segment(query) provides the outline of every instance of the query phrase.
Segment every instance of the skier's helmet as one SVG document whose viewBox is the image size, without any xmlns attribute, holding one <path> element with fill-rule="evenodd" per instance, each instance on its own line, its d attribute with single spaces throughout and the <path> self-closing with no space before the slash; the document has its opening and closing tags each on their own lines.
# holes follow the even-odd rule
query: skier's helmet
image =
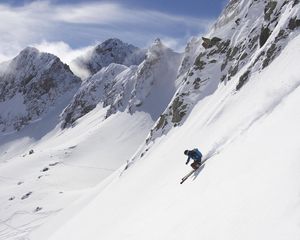
<svg viewBox="0 0 300 240">
<path fill-rule="evenodd" d="M 185 150 L 184 153 L 186 155 L 188 155 L 189 151 L 187 150 Z"/>
</svg>

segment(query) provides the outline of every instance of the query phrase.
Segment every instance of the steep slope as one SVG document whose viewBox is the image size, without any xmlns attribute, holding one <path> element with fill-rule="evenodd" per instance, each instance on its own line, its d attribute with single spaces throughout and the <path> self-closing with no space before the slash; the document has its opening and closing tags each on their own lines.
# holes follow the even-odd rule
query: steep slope
<svg viewBox="0 0 300 240">
<path fill-rule="evenodd" d="M 67 103 L 80 85 L 80 79 L 73 74 L 67 65 L 62 63 L 59 58 L 51 54 L 41 53 L 35 48 L 28 47 L 22 51 L 19 55 L 9 62 L 2 64 L 0 75 L 0 131 L 5 132 L 19 130 L 23 127 L 31 122 L 38 120 L 46 113 L 64 102 L 65 104 L 60 110 L 67 105 Z"/>
<path fill-rule="evenodd" d="M 127 66 L 135 65 L 139 65 L 145 58 L 145 50 L 140 49 L 130 44 L 125 43 L 118 39 L 112 38 L 114 39 L 109 39 L 98 45 L 88 52 L 83 56 L 77 58 L 70 64 L 74 64 L 81 68 L 88 70 L 89 74 L 92 75 L 112 63 L 121 64 Z"/>
<path fill-rule="evenodd" d="M 100 104 L 107 109 L 106 118 L 119 111 L 127 111 L 132 114 L 137 111 L 147 112 L 155 122 L 159 116 L 169 103 L 177 88 L 177 82 L 175 82 L 178 67 L 181 59 L 181 55 L 164 46 L 158 38 L 148 50 L 146 58 L 139 66 L 135 66 L 127 67 L 123 65 L 113 63 L 108 66 L 103 68 L 93 76 L 84 81 L 81 87 L 70 104 L 65 110 L 63 114 L 64 123 L 63 126 L 65 127 L 70 125 Z"/>
<path fill-rule="evenodd" d="M 75 239 L 175 239 L 298 239 L 300 234 L 299 175 L 299 126 L 300 114 L 298 106 L 299 102 L 300 71 L 297 64 L 300 57 L 299 16 L 299 1 L 241 1 L 231 0 L 207 38 L 193 39 L 188 46 L 179 71 L 177 82 L 182 82 L 172 101 L 149 134 L 147 143 L 139 149 L 127 166 L 119 171 L 107 181 L 94 188 L 84 199 L 85 204 L 77 203 L 31 234 L 30 239 L 34 240 L 46 236 L 52 240 Z M 207 160 L 204 166 L 188 181 L 183 185 L 179 184 L 180 179 L 189 169 L 183 169 L 185 158 L 183 150 L 199 146 Z"/>
<path fill-rule="evenodd" d="M 236 91 L 240 90 L 247 81 L 251 75 L 266 68 L 280 53 L 292 38 L 298 35 L 300 24 L 299 1 L 264 1 L 260 0 L 242 1 L 231 0 L 208 35 L 200 39 L 192 39 L 186 50 L 179 73 L 178 80 L 182 82 L 177 92 L 169 106 L 160 118 L 149 137 L 149 141 L 153 140 L 157 137 L 167 133 L 172 127 L 181 125 L 185 120 L 197 102 L 214 93 L 217 89 L 219 85 L 226 84 L 235 76 L 239 73 L 239 80 L 236 86 Z"/>
<path fill-rule="evenodd" d="M 72 206 L 65 212 L 31 235 L 32 240 L 44 238 L 49 235 L 51 240 L 74 239 L 131 239 L 231 239 L 299 239 L 300 231 L 299 225 L 300 215 L 299 194 L 300 184 L 298 171 L 300 167 L 299 158 L 299 127 L 300 113 L 298 105 L 300 100 L 300 71 L 297 64 L 300 54 L 300 36 L 294 38 L 275 60 L 267 67 L 250 77 L 249 81 L 237 94 L 232 94 L 239 80 L 238 74 L 225 86 L 221 84 L 215 93 L 196 104 L 183 126 L 173 129 L 167 136 L 159 137 L 141 160 L 137 162 L 120 176 L 114 177 L 112 183 L 107 183 L 104 189 L 102 184 L 91 193 L 89 204 Z M 192 179 L 183 185 L 179 184 L 180 177 L 189 170 L 183 168 L 185 159 L 183 149 L 199 146 L 206 155 L 211 157 Z M 78 212 L 77 216 L 69 217 L 70 212 Z M 95 191 L 98 191 L 98 196 L 94 197 Z"/>
</svg>

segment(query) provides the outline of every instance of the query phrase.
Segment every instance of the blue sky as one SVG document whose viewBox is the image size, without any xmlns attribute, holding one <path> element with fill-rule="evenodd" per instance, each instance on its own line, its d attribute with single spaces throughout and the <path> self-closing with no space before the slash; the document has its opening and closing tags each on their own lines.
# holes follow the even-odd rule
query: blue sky
<svg viewBox="0 0 300 240">
<path fill-rule="evenodd" d="M 144 9 L 144 8 L 166 12 L 176 14 L 188 15 L 198 17 L 217 17 L 223 8 L 227 1 L 225 0 L 164 0 L 112 0 L 108 1 L 98 0 L 92 0 L 88 1 L 80 0 L 54 0 L 51 2 L 58 4 L 75 4 L 87 2 L 110 2 L 123 4 L 129 7 L 138 8 Z M 7 3 L 14 6 L 27 4 L 35 1 L 23 0 L 2 0 L 1 3 Z"/>
<path fill-rule="evenodd" d="M 0 61 L 14 55 L 23 48 L 29 45 L 37 46 L 39 49 L 51 52 L 58 55 L 64 55 L 69 54 L 71 58 L 74 54 L 78 54 L 87 47 L 112 37 L 117 37 L 124 41 L 140 47 L 147 47 L 155 38 L 159 37 L 168 45 L 178 51 L 182 50 L 189 38 L 201 35 L 208 31 L 209 27 L 218 16 L 228 1 L 226 0 L 116 0 L 104 1 L 100 0 L 96 1 L 70 0 L 41 0 L 37 1 L 23 0 L 0 0 Z"/>
</svg>

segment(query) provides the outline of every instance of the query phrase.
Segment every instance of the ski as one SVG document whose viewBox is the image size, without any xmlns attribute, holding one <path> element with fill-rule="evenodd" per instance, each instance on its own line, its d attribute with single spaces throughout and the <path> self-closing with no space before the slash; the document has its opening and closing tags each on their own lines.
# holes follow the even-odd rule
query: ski
<svg viewBox="0 0 300 240">
<path fill-rule="evenodd" d="M 181 184 L 185 182 L 198 168 L 196 169 L 194 169 L 185 176 L 183 177 L 180 183 Z"/>
</svg>

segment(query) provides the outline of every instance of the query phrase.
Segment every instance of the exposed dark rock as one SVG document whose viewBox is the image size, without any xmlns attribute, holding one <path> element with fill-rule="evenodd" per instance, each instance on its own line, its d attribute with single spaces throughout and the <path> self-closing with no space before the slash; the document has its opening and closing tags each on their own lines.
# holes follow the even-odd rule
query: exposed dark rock
<svg viewBox="0 0 300 240">
<path fill-rule="evenodd" d="M 261 28 L 260 41 L 260 47 L 262 47 L 266 42 L 271 34 L 272 33 L 268 27 L 263 27 Z"/>
<path fill-rule="evenodd" d="M 35 208 L 34 212 L 38 212 L 42 210 L 42 208 L 38 206 L 38 207 Z"/>
<path fill-rule="evenodd" d="M 245 52 L 244 52 L 239 59 L 239 60 L 243 60 L 249 55 Z"/>
<path fill-rule="evenodd" d="M 162 114 L 160 117 L 158 122 L 156 126 L 155 127 L 156 130 L 163 128 L 167 125 L 168 122 L 167 121 L 166 114 Z"/>
<path fill-rule="evenodd" d="M 237 46 L 233 47 L 235 48 L 230 48 L 227 53 L 226 56 L 229 61 L 232 61 L 239 50 L 240 48 Z"/>
<path fill-rule="evenodd" d="M 34 153 L 34 150 L 32 148 L 29 152 L 29 156 L 30 155 Z"/>
<path fill-rule="evenodd" d="M 239 18 L 235 20 L 236 25 L 239 25 L 241 20 L 240 18 Z"/>
<path fill-rule="evenodd" d="M 195 68 L 196 70 L 200 70 L 204 69 L 204 67 L 206 64 L 206 62 L 202 60 L 201 61 L 201 57 L 204 55 L 200 54 L 195 60 L 195 64 L 194 62 Z"/>
<path fill-rule="evenodd" d="M 223 39 L 217 37 L 213 37 L 211 40 L 212 45 L 215 45 Z"/>
<path fill-rule="evenodd" d="M 188 76 L 190 76 L 190 77 L 194 75 L 194 72 L 193 71 L 189 71 Z"/>
<path fill-rule="evenodd" d="M 33 192 L 29 192 L 27 193 L 21 197 L 21 200 L 27 199 L 32 193 Z"/>
<path fill-rule="evenodd" d="M 247 70 L 239 79 L 239 82 L 237 86 L 236 85 L 236 89 L 237 91 L 241 89 L 241 87 L 245 84 L 249 77 L 250 71 L 251 70 Z"/>
<path fill-rule="evenodd" d="M 235 67 L 231 66 L 228 72 L 229 76 L 229 81 L 231 78 L 231 77 L 235 76 L 238 71 L 239 67 L 238 63 L 237 65 L 233 66 Z"/>
<path fill-rule="evenodd" d="M 300 3 L 300 0 L 294 0 L 293 5 L 293 7 Z"/>
<path fill-rule="evenodd" d="M 221 71 L 223 71 L 226 67 L 228 62 L 227 61 L 226 59 L 225 62 L 222 63 L 221 67 Z"/>
<path fill-rule="evenodd" d="M 172 104 L 172 113 L 173 111 L 172 122 L 175 123 L 180 123 L 183 117 L 185 116 L 186 112 L 185 110 L 187 106 L 186 104 L 182 104 L 184 103 L 182 99 L 181 101 L 179 97 L 175 98 L 175 99 Z"/>
<path fill-rule="evenodd" d="M 295 17 L 293 18 L 291 18 L 289 22 L 288 27 L 290 30 L 294 30 L 299 27 L 300 27 L 300 19 L 298 19 Z"/>
<path fill-rule="evenodd" d="M 254 27 L 250 32 L 250 34 L 254 34 L 253 33 L 256 29 L 256 27 Z"/>
<path fill-rule="evenodd" d="M 222 82 L 226 79 L 226 75 L 223 75 L 220 80 Z"/>
<path fill-rule="evenodd" d="M 56 163 L 50 163 L 49 166 L 55 166 L 59 164 L 59 162 L 54 162 Z"/>
<path fill-rule="evenodd" d="M 285 30 L 281 29 L 275 39 L 275 41 L 276 43 L 285 38 L 289 35 L 288 34 Z"/>
<path fill-rule="evenodd" d="M 274 9 L 275 9 L 277 5 L 277 1 L 269 1 L 265 7 L 264 12 L 265 13 L 264 18 L 265 20 L 270 21 L 270 17 L 274 11 Z"/>
<path fill-rule="evenodd" d="M 45 172 L 49 170 L 49 169 L 50 168 L 46 167 L 41 171 L 44 172 Z"/>
<path fill-rule="evenodd" d="M 193 83 L 194 87 L 194 89 L 199 89 L 201 85 L 200 82 L 201 84 L 201 80 L 199 77 L 195 79 Z"/>
<path fill-rule="evenodd" d="M 231 41 L 229 39 L 225 41 L 223 41 L 217 45 L 219 52 L 223 54 L 226 53 L 227 50 L 229 46 Z"/>
<path fill-rule="evenodd" d="M 202 46 L 206 49 L 208 49 L 214 46 L 219 42 L 223 39 L 217 38 L 219 37 L 214 37 L 211 39 L 203 37 L 202 38 L 203 41 Z"/>
<path fill-rule="evenodd" d="M 276 51 L 277 49 L 276 44 L 272 44 L 270 48 L 267 51 L 265 61 L 264 59 L 262 67 L 263 69 L 269 65 L 271 61 L 275 58 Z"/>
</svg>

